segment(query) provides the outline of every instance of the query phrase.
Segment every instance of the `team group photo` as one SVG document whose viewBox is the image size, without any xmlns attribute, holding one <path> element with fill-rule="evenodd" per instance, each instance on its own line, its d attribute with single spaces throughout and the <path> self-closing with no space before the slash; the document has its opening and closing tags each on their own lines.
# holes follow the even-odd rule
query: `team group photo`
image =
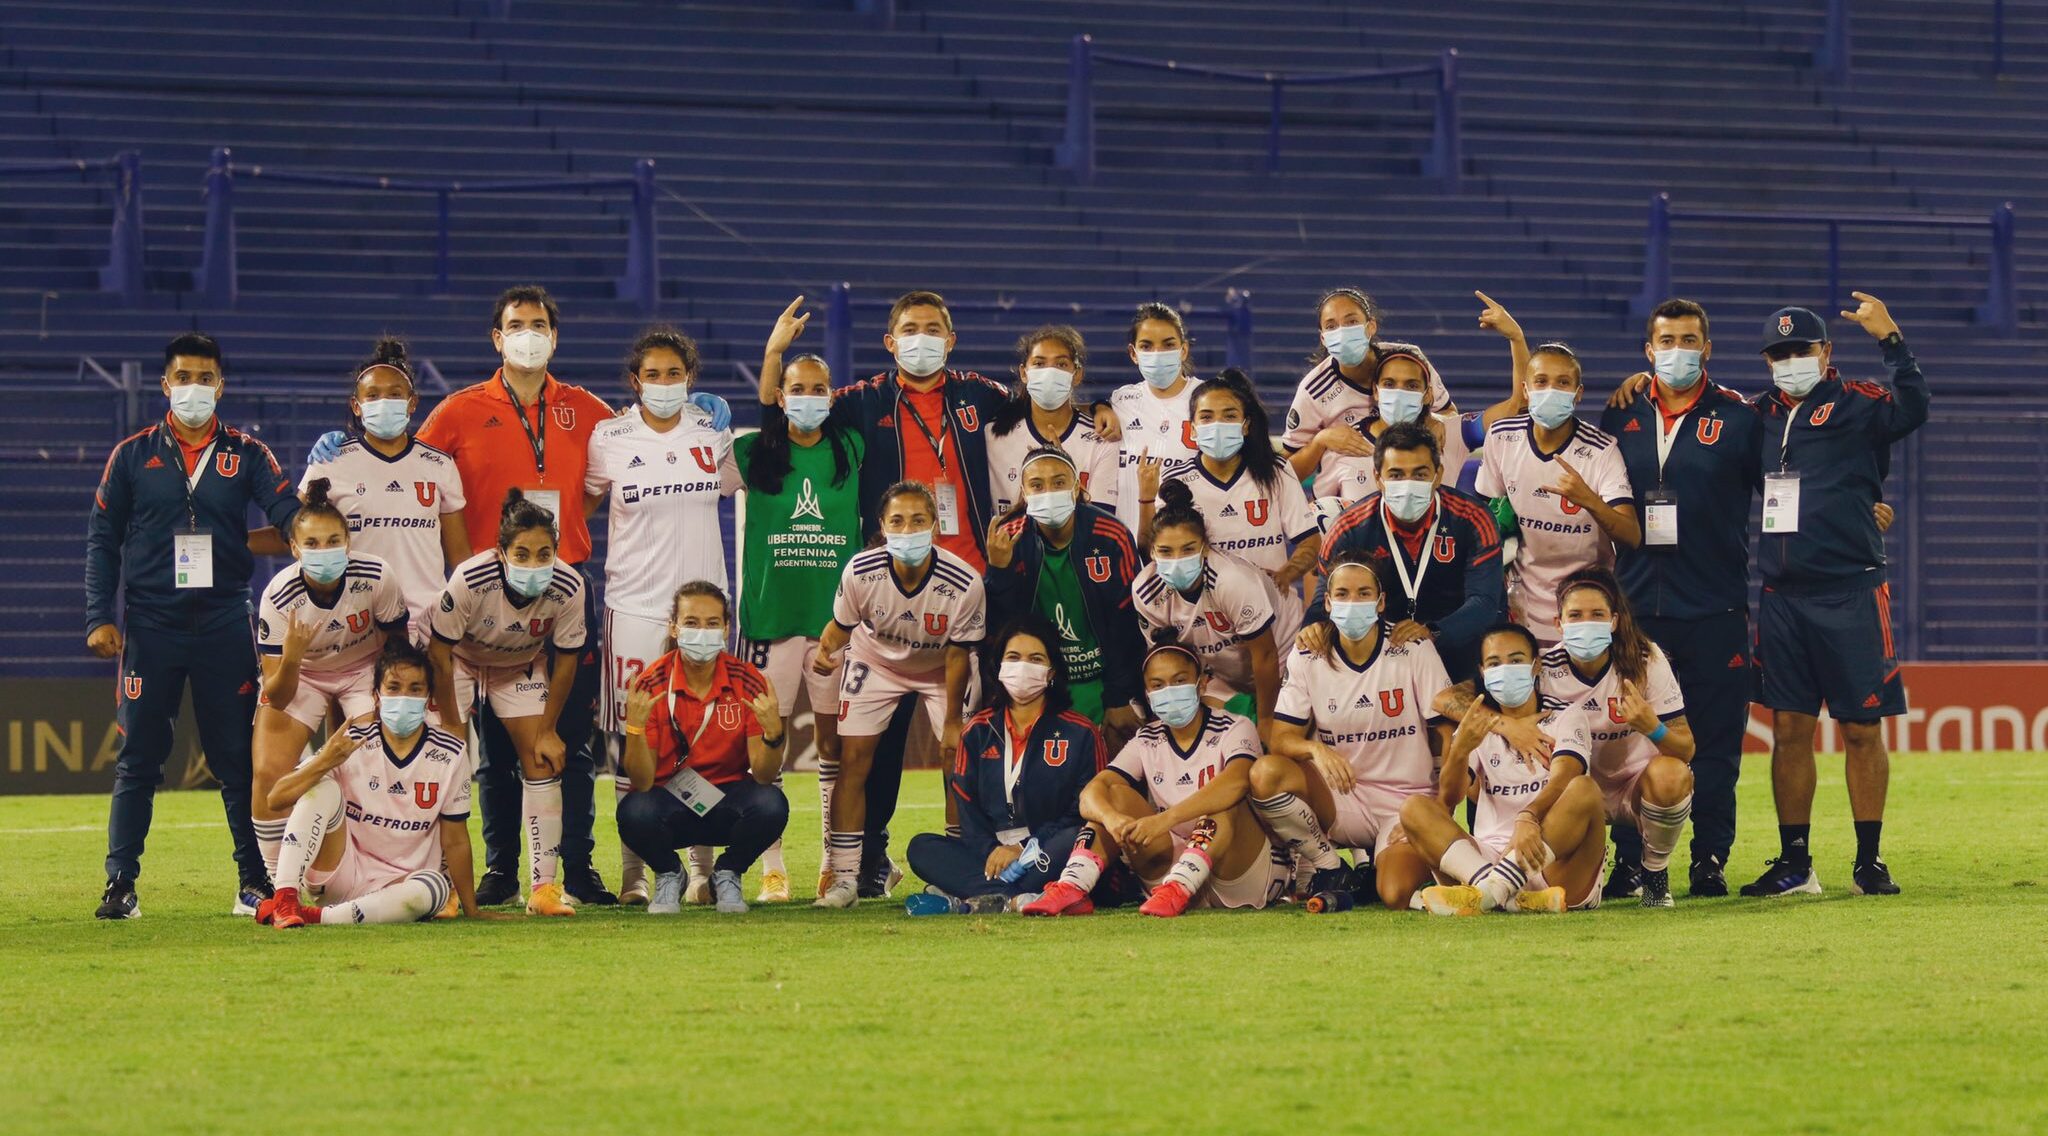
<svg viewBox="0 0 2048 1136">
<path fill-rule="evenodd" d="M 1360 1130 L 2029 1131 L 2048 1126 L 2041 831 L 2023 803 L 2048 745 L 2048 633 L 2036 266 L 2015 206 L 2048 171 L 1975 155 L 2031 105 L 2048 10 L 1968 0 L 1953 24 L 1891 0 L 1655 12 L 1602 5 L 1165 4 L 373 2 L 333 12 L 32 0 L 0 17 L 0 133 L 56 132 L 0 162 L 0 244 L 21 253 L 20 288 L 0 295 L 1 376 L 25 415 L 0 448 L 14 497 L 0 845 L 16 863 L 0 931 L 24 1131 L 325 1129 L 828 1131 Z M 1573 41 L 1601 65 L 1650 67 L 1640 95 L 1545 71 Z M 348 1102 L 397 1077 L 421 1100 Z M 220 57 L 199 76 L 165 66 L 187 48 Z M 1950 66 L 1969 89 L 1914 102 Z"/>
</svg>

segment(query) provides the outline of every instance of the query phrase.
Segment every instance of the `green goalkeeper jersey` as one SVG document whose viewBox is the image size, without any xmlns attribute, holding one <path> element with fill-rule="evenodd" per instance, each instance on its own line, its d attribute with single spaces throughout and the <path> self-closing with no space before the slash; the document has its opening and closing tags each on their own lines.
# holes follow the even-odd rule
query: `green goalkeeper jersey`
<svg viewBox="0 0 2048 1136">
<path fill-rule="evenodd" d="M 831 618 L 834 596 L 844 565 L 860 547 L 859 467 L 865 452 L 861 438 L 850 433 L 840 435 L 847 452 L 848 470 L 843 480 L 834 485 L 836 464 L 829 438 L 809 447 L 791 446 L 791 468 L 778 493 L 768 493 L 748 480 L 745 491 L 739 614 L 741 634 L 757 641 L 816 635 Z M 760 434 L 740 436 L 734 443 L 735 459 L 744 476 Z"/>
</svg>

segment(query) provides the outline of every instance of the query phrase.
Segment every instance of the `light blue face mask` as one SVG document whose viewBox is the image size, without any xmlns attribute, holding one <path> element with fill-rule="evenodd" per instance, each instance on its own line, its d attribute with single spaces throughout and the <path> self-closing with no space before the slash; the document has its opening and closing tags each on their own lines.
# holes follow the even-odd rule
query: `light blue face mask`
<svg viewBox="0 0 2048 1136">
<path fill-rule="evenodd" d="M 1065 524 L 1072 518 L 1076 510 L 1076 494 L 1071 490 L 1058 490 L 1035 494 L 1026 494 L 1026 515 L 1036 523 L 1056 528 Z"/>
<path fill-rule="evenodd" d="M 362 404 L 360 415 L 363 428 L 367 434 L 380 440 L 388 441 L 396 439 L 404 434 L 409 424 L 409 413 L 406 399 L 376 399 Z"/>
<path fill-rule="evenodd" d="M 1545 429 L 1557 429 L 1572 417 L 1577 403 L 1577 392 L 1553 388 L 1545 388 L 1530 391 L 1528 397 L 1530 418 Z"/>
<path fill-rule="evenodd" d="M 1389 512 L 1398 520 L 1404 523 L 1415 523 L 1426 513 L 1434 496 L 1435 485 L 1430 482 L 1415 480 L 1395 480 L 1382 482 L 1382 498 Z"/>
<path fill-rule="evenodd" d="M 1026 391 L 1034 405 L 1048 412 L 1059 409 L 1072 401 L 1075 382 L 1073 372 L 1053 367 L 1027 368 L 1025 380 Z"/>
<path fill-rule="evenodd" d="M 690 393 L 688 383 L 643 383 L 640 394 L 641 405 L 656 418 L 664 419 L 676 417 L 690 401 Z"/>
<path fill-rule="evenodd" d="M 1423 405 L 1423 392 L 1391 387 L 1381 387 L 1376 390 L 1379 417 L 1390 425 L 1400 425 L 1414 423 L 1420 417 Z"/>
<path fill-rule="evenodd" d="M 931 555 L 934 537 L 932 530 L 922 530 L 913 532 L 885 534 L 885 542 L 888 552 L 895 561 L 913 567 L 924 563 Z"/>
<path fill-rule="evenodd" d="M 541 595 L 553 580 L 554 568 L 552 564 L 537 566 L 520 566 L 506 562 L 504 568 L 507 584 L 515 594 L 527 599 L 532 599 Z"/>
<path fill-rule="evenodd" d="M 1327 606 L 1329 618 L 1343 638 L 1354 641 L 1362 639 L 1378 620 L 1379 615 L 1377 603 L 1334 601 Z"/>
<path fill-rule="evenodd" d="M 1199 424 L 1194 428 L 1197 446 L 1201 453 L 1213 460 L 1224 461 L 1235 457 L 1242 449 L 1245 437 L 1243 424 L 1239 422 L 1211 422 Z"/>
<path fill-rule="evenodd" d="M 1703 375 L 1702 352 L 1694 349 L 1673 347 L 1654 351 L 1654 366 L 1657 376 L 1676 390 L 1686 390 L 1695 385 Z"/>
<path fill-rule="evenodd" d="M 1198 687 L 1194 683 L 1165 687 L 1152 691 L 1148 696 L 1148 701 L 1155 714 L 1170 727 L 1177 728 L 1183 727 L 1195 720 L 1201 705 Z"/>
<path fill-rule="evenodd" d="M 943 367 L 946 357 L 946 342 L 943 336 L 917 334 L 896 337 L 895 359 L 903 372 L 913 377 L 922 379 L 936 373 Z"/>
<path fill-rule="evenodd" d="M 216 410 L 218 393 L 216 388 L 210 385 L 194 383 L 171 387 L 169 399 L 172 412 L 179 422 L 190 429 L 197 429 L 212 419 Z"/>
<path fill-rule="evenodd" d="M 1565 622 L 1561 628 L 1561 642 L 1571 657 L 1581 662 L 1587 662 L 1596 659 L 1608 650 L 1612 642 L 1613 628 L 1612 624 L 1602 621 Z"/>
<path fill-rule="evenodd" d="M 1534 667 L 1528 664 L 1502 664 L 1482 669 L 1482 675 L 1487 691 L 1502 708 L 1518 707 L 1528 702 L 1535 690 Z"/>
<path fill-rule="evenodd" d="M 691 661 L 701 663 L 712 661 L 724 650 L 726 638 L 723 628 L 683 627 L 675 630 L 675 640 L 678 651 Z"/>
<path fill-rule="evenodd" d="M 1192 587 L 1202 575 L 1204 558 L 1198 555 L 1176 558 L 1155 557 L 1154 564 L 1161 579 L 1176 590 L 1185 591 Z"/>
<path fill-rule="evenodd" d="M 785 415 L 793 427 L 807 433 L 819 429 L 830 416 L 832 400 L 830 396 L 804 395 L 787 395 L 784 400 Z"/>
<path fill-rule="evenodd" d="M 1171 386 L 1180 377 L 1182 365 L 1181 353 L 1177 350 L 1167 351 L 1137 351 L 1137 364 L 1144 379 L 1153 388 L 1163 390 Z"/>
<path fill-rule="evenodd" d="M 300 558 L 302 573 L 307 580 L 320 585 L 328 585 L 340 580 L 344 575 L 348 561 L 347 548 L 301 549 Z"/>
<path fill-rule="evenodd" d="M 408 737 L 418 732 L 424 721 L 428 700 L 423 696 L 418 697 L 385 695 L 380 694 L 378 708 L 379 719 L 385 728 L 392 734 L 399 737 Z"/>
<path fill-rule="evenodd" d="M 1323 345 L 1342 366 L 1351 367 L 1363 362 L 1369 353 L 1370 343 L 1366 328 L 1362 325 L 1347 325 L 1321 332 Z"/>
</svg>

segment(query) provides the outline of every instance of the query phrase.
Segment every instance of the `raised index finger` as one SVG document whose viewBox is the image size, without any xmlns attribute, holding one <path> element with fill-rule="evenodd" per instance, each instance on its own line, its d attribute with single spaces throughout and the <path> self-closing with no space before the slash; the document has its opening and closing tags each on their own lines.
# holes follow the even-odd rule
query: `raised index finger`
<svg viewBox="0 0 2048 1136">
<path fill-rule="evenodd" d="M 1851 291 L 1852 297 L 1860 301 L 1872 303 L 1882 303 L 1877 298 L 1869 294 L 1858 291 Z"/>
<path fill-rule="evenodd" d="M 1475 290 L 1473 294 L 1484 304 L 1490 308 L 1501 308 L 1500 304 L 1489 296 L 1481 291 Z"/>
<path fill-rule="evenodd" d="M 794 314 L 799 307 L 805 302 L 805 295 L 799 294 L 792 301 L 785 309 L 783 316 L 788 317 Z"/>
</svg>

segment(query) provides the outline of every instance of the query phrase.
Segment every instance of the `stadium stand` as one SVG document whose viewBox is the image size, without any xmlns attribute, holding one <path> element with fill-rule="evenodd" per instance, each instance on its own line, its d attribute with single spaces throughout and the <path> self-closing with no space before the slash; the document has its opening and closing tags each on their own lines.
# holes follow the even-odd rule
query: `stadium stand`
<svg viewBox="0 0 2048 1136">
<path fill-rule="evenodd" d="M 429 179 L 620 177 L 648 157 L 659 175 L 661 314 L 704 343 L 708 387 L 737 396 L 773 315 L 791 295 L 849 283 L 856 373 L 881 369 L 880 311 L 898 290 L 935 287 L 960 305 L 961 365 L 1000 372 L 1015 334 L 1051 317 L 1079 324 L 1095 346 L 1095 388 L 1121 381 L 1122 316 L 1142 298 L 1188 305 L 1203 373 L 1223 365 L 1225 295 L 1249 294 L 1253 372 L 1277 404 L 1313 346 L 1312 303 L 1325 285 L 1357 282 L 1383 302 L 1388 334 L 1422 341 L 1468 405 L 1499 388 L 1501 345 L 1472 331 L 1475 286 L 1506 302 L 1534 338 L 1563 338 L 1580 347 L 1596 390 L 1632 370 L 1651 195 L 1670 193 L 1674 290 L 1707 303 L 1721 332 L 1725 380 L 1754 391 L 1753 325 L 1779 303 L 1827 307 L 1829 227 L 1685 219 L 1684 210 L 1988 217 L 2006 199 L 2025 217 L 2041 197 L 2048 7 L 2014 3 L 2004 33 L 2005 78 L 1990 75 L 1989 3 L 1858 2 L 1852 86 L 1821 82 L 1819 0 L 1708 1 L 1666 11 L 1565 0 L 1427 6 L 1299 1 L 1246 8 L 1215 0 L 900 3 L 889 29 L 841 0 L 679 5 L 623 0 L 499 3 L 384 0 L 298 12 L 216 0 L 11 0 L 0 22 L 0 384 L 24 410 L 0 424 L 0 463 L 19 537 L 0 553 L 0 669 L 80 673 L 78 582 L 84 510 L 105 449 L 129 423 L 157 412 L 152 383 L 163 341 L 192 326 L 219 336 L 230 353 L 229 421 L 257 425 L 289 464 L 337 418 L 344 375 L 378 331 L 402 332 L 452 386 L 489 374 L 488 299 L 509 282 L 543 281 L 566 306 L 558 373 L 616 398 L 618 354 L 644 318 L 614 288 L 626 260 L 628 202 L 618 191 L 452 195 L 448 290 L 436 295 L 434 195 L 236 180 L 239 304 L 225 312 L 200 305 L 209 156 L 226 146 L 238 165 L 296 172 Z M 1989 230 L 1847 227 L 1839 230 L 1841 284 L 1881 294 L 1908 327 L 1943 403 L 1895 465 L 1925 479 L 1893 535 L 1902 626 L 1917 657 L 2038 655 L 2043 648 L 2041 479 L 2048 439 L 2035 386 L 2048 246 L 2017 242 L 2018 338 L 1972 321 L 1991 274 Z M 1083 31 L 1104 51 L 1290 75 L 1414 65 L 1458 49 L 1464 178 L 1455 197 L 1423 174 L 1436 96 L 1431 82 L 1289 89 L 1279 172 L 1265 172 L 1269 110 L 1263 88 L 1118 68 L 1095 72 L 1098 176 L 1083 187 L 1051 162 L 1066 116 L 1070 40 Z M 116 202 L 105 174 L 10 176 L 7 166 L 102 160 L 127 149 L 141 153 L 145 295 L 134 305 L 97 290 Z M 1970 410 L 1957 393 L 1997 397 L 1996 410 Z M 1932 584 L 1967 581 L 1966 603 Z"/>
</svg>

